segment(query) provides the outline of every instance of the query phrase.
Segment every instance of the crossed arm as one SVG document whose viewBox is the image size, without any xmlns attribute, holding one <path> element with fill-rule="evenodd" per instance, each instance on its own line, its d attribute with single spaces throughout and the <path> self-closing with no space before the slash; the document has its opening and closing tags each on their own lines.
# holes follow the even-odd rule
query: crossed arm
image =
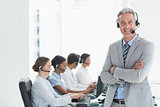
<svg viewBox="0 0 160 107">
<path fill-rule="evenodd" d="M 139 72 L 141 71 L 141 72 L 143 71 L 139 69 L 143 69 L 144 65 L 142 61 L 143 60 L 138 60 L 134 66 L 133 65 L 132 69 L 127 69 L 117 68 L 120 69 L 123 74 L 122 74 L 118 77 L 119 76 L 115 77 L 118 79 L 125 80 L 125 82 L 138 83 L 142 81 L 143 80 L 145 79 L 141 79 L 140 80 L 139 74 L 140 76 Z M 112 75 L 114 74 L 116 67 L 117 66 L 112 66 L 109 71 Z M 130 76 L 128 74 L 128 77 L 131 77 L 132 76 L 134 78 L 132 79 L 133 78 L 128 78 L 129 79 L 122 78 L 125 77 L 121 75 L 124 75 L 125 71 L 127 72 L 127 73 L 126 72 L 126 76 L 127 78 L 127 74 L 128 72 L 129 73 L 133 75 Z M 137 78 L 136 79 L 134 75 L 136 75 Z M 132 71 L 130 72 L 129 72 L 126 71 Z M 145 78 L 145 76 L 143 77 Z"/>
</svg>

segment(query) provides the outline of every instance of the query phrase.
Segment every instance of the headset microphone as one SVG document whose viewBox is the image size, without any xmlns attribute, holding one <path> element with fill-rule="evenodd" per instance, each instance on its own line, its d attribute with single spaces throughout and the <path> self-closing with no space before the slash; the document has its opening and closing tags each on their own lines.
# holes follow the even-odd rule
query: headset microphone
<svg viewBox="0 0 160 107">
<path fill-rule="evenodd" d="M 136 29 L 135 29 L 130 32 L 133 34 L 135 33 L 135 31 L 140 25 L 140 23 L 139 23 Z"/>
<path fill-rule="evenodd" d="M 135 32 L 135 30 L 132 30 L 131 33 L 134 34 Z"/>
<path fill-rule="evenodd" d="M 43 70 L 43 67 L 41 66 L 40 65 L 39 70 L 40 70 L 44 72 L 51 72 L 49 71 Z"/>
<path fill-rule="evenodd" d="M 83 63 L 86 64 L 91 64 L 89 63 Z"/>
<path fill-rule="evenodd" d="M 55 69 L 56 68 L 64 72 L 66 70 L 61 69 L 59 64 L 57 60 L 55 59 L 57 58 L 54 59 L 56 63 Z"/>
<path fill-rule="evenodd" d="M 59 65 L 57 63 L 56 68 L 60 70 L 64 71 L 66 70 L 61 69 Z"/>
<path fill-rule="evenodd" d="M 66 71 L 64 70 L 59 67 L 56 68 L 59 69 L 63 71 Z"/>
<path fill-rule="evenodd" d="M 41 71 L 45 72 L 49 72 L 51 71 L 42 70 Z"/>
</svg>

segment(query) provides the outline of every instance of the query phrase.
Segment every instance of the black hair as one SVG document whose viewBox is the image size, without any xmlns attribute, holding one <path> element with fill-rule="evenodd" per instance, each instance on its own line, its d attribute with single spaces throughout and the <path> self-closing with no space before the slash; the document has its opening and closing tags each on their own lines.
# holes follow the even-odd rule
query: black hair
<svg viewBox="0 0 160 107">
<path fill-rule="evenodd" d="M 63 62 L 67 60 L 62 56 L 58 55 L 54 57 L 51 62 L 53 67 L 55 68 L 59 67 L 59 65 Z"/>
<path fill-rule="evenodd" d="M 69 64 L 73 64 L 71 63 L 77 62 L 77 64 L 78 64 L 80 56 L 78 54 L 72 53 L 70 54 L 69 54 L 67 58 L 67 63 Z"/>
<path fill-rule="evenodd" d="M 85 53 L 81 55 L 80 59 L 80 63 L 84 63 L 88 56 L 89 58 L 90 54 Z"/>
</svg>

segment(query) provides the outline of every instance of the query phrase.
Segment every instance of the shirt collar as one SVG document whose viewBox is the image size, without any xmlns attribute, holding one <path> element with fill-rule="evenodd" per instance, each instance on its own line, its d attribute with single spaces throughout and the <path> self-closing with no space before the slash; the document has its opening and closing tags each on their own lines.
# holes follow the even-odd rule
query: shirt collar
<svg viewBox="0 0 160 107">
<path fill-rule="evenodd" d="M 72 71 L 67 65 L 67 69 L 66 70 L 71 73 L 72 73 Z"/>
<path fill-rule="evenodd" d="M 61 79 L 61 76 L 59 75 L 54 71 L 53 70 L 52 75 L 53 75 L 57 78 Z"/>
<path fill-rule="evenodd" d="M 129 41 L 128 44 L 131 46 L 134 40 L 136 39 L 137 35 L 137 33 L 134 38 Z M 123 38 L 122 40 L 123 46 L 126 44 L 125 40 Z"/>
<path fill-rule="evenodd" d="M 83 71 L 87 71 L 88 70 L 81 65 L 81 69 L 83 69 Z"/>
<path fill-rule="evenodd" d="M 70 70 L 72 70 L 68 67 L 67 65 L 67 69 Z"/>
<path fill-rule="evenodd" d="M 40 79 L 47 80 L 46 78 L 42 78 L 41 76 L 37 75 L 36 78 Z"/>
</svg>

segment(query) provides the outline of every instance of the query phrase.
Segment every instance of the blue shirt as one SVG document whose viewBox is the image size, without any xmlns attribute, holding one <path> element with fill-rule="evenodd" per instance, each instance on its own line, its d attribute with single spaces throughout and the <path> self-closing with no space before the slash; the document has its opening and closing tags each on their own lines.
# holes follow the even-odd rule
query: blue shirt
<svg viewBox="0 0 160 107">
<path fill-rule="evenodd" d="M 59 85 L 60 86 L 64 88 L 66 92 L 67 90 L 67 89 L 64 81 L 62 77 L 61 79 L 61 76 L 57 74 L 57 73 L 53 71 L 50 77 L 49 78 L 49 82 L 51 83 L 52 87 Z M 55 91 L 60 95 L 62 95 L 58 90 L 54 88 Z"/>
<path fill-rule="evenodd" d="M 121 86 L 118 87 L 115 97 L 113 98 L 115 99 L 124 99 L 124 88 Z M 136 36 L 127 43 L 131 46 L 129 47 L 131 47 L 132 44 L 135 39 L 136 39 L 137 35 L 136 33 Z M 122 50 L 124 54 L 124 52 L 125 46 L 124 46 L 126 42 L 124 41 L 126 40 L 122 39 Z M 117 70 L 117 66 L 113 75 L 113 77 L 115 77 Z M 124 84 L 122 85 L 125 85 L 125 81 Z M 129 48 L 129 49 L 130 49 L 131 48 Z"/>
</svg>

